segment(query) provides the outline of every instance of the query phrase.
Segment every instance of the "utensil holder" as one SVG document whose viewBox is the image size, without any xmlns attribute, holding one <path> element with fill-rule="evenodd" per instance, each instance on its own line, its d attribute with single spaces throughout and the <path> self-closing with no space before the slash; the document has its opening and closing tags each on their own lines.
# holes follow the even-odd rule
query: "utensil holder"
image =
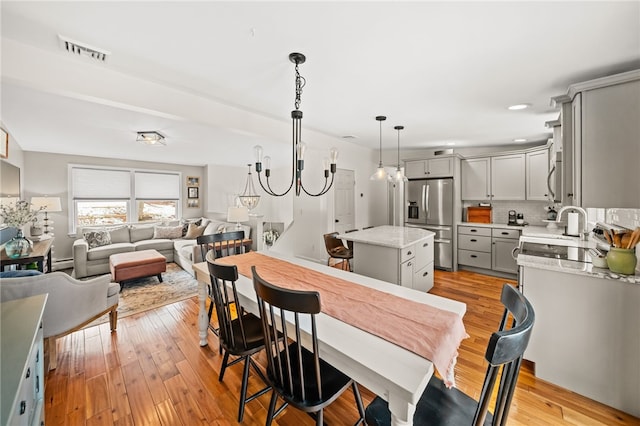
<svg viewBox="0 0 640 426">
<path fill-rule="evenodd" d="M 637 262 L 635 251 L 635 249 L 628 249 L 612 247 L 606 256 L 609 269 L 613 272 L 627 275 L 631 275 L 635 274 L 635 269 Z"/>
</svg>

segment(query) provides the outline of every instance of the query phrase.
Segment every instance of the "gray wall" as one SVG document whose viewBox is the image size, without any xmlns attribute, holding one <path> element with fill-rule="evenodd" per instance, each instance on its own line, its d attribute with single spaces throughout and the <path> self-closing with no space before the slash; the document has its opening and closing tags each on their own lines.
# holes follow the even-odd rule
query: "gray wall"
<svg viewBox="0 0 640 426">
<path fill-rule="evenodd" d="M 78 237 L 69 233 L 68 164 L 76 164 L 176 171 L 182 173 L 183 187 L 183 198 L 182 213 L 183 217 L 202 217 L 206 201 L 207 185 L 204 167 L 148 162 L 134 161 L 115 159 L 24 151 L 24 164 L 22 168 L 23 184 L 23 198 L 28 201 L 34 196 L 40 196 L 44 195 L 60 197 L 63 211 L 59 213 L 50 213 L 49 218 L 54 221 L 54 233 L 55 237 L 53 258 L 59 260 L 72 258 L 72 243 Z M 200 208 L 188 208 L 186 204 L 186 176 L 195 176 L 200 178 Z"/>
</svg>

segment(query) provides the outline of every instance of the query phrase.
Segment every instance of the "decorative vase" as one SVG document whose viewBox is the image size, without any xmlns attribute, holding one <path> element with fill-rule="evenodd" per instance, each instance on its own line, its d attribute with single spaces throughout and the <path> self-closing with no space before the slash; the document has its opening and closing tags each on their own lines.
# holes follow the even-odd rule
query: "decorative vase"
<svg viewBox="0 0 640 426">
<path fill-rule="evenodd" d="M 613 272 L 627 275 L 631 275 L 635 273 L 635 268 L 637 263 L 637 259 L 635 253 L 635 249 L 628 249 L 612 247 L 611 248 L 606 257 L 609 269 Z"/>
<path fill-rule="evenodd" d="M 28 255 L 31 249 L 31 245 L 29 241 L 24 237 L 21 229 L 18 229 L 17 235 L 12 239 L 8 241 L 5 245 L 5 252 L 9 258 L 17 258 Z"/>
</svg>

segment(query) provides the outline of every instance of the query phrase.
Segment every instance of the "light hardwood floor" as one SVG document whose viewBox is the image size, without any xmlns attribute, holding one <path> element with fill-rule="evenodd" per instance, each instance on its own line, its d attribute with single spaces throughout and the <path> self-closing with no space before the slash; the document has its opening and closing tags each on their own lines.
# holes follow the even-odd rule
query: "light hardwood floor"
<svg viewBox="0 0 640 426">
<path fill-rule="evenodd" d="M 221 362 L 216 337 L 209 333 L 209 347 L 199 348 L 197 332 L 197 301 L 196 297 L 119 320 L 117 333 L 110 334 L 108 324 L 79 331 L 58 341 L 58 368 L 48 373 L 45 385 L 46 425 L 68 424 L 73 425 L 222 425 L 237 424 L 236 420 L 242 367 L 238 365 L 228 369 L 223 384 L 217 378 Z M 470 337 L 462 342 L 456 370 L 457 386 L 477 399 L 486 367 L 483 357 L 489 335 L 497 328 L 502 311 L 499 298 L 502 285 L 506 280 L 464 271 L 453 273 L 436 271 L 433 293 L 465 302 L 468 310 L 463 320 Z M 640 420 L 631 416 L 535 378 L 528 365 L 521 372 L 508 423 L 514 425 L 640 425 Z M 326 410 L 325 421 L 328 425 L 354 424 L 357 413 L 351 392 L 347 392 Z M 243 425 L 264 425 L 269 399 L 269 394 L 247 404 Z M 312 419 L 289 407 L 273 424 L 294 426 L 315 424 Z M 259 380 L 255 374 L 250 377 L 249 393 L 260 388 Z M 365 405 L 375 396 L 361 387 Z"/>
</svg>

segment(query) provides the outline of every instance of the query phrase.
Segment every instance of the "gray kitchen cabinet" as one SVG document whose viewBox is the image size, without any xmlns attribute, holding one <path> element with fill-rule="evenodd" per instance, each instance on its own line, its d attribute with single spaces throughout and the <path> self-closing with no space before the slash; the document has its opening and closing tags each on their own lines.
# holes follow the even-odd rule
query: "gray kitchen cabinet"
<svg viewBox="0 0 640 426">
<path fill-rule="evenodd" d="M 521 153 L 508 155 L 494 156 L 491 157 L 491 198 L 494 200 L 525 200 L 525 154 Z"/>
<path fill-rule="evenodd" d="M 537 200 L 544 201 L 548 200 L 549 195 L 547 178 L 549 173 L 549 148 L 545 147 L 544 148 L 526 153 L 526 200 Z"/>
<path fill-rule="evenodd" d="M 490 180 L 491 162 L 490 157 L 477 158 L 465 159 L 461 161 L 461 194 L 462 200 L 489 200 L 491 197 Z"/>
<path fill-rule="evenodd" d="M 465 225 L 460 225 L 458 228 L 458 264 L 463 266 L 485 270 L 479 272 L 485 272 L 489 274 L 493 271 L 497 272 L 497 275 L 506 276 L 503 272 L 510 275 L 517 274 L 517 265 L 511 254 L 513 250 L 518 244 L 520 233 L 520 229 L 515 229 L 502 227 L 482 226 L 477 227 Z"/>
<path fill-rule="evenodd" d="M 492 229 L 492 264 L 491 266 L 492 270 L 516 274 L 518 269 L 516 260 L 512 256 L 513 251 L 518 245 L 520 234 L 520 230 L 502 229 Z"/>
<path fill-rule="evenodd" d="M 407 178 L 425 178 L 448 177 L 453 176 L 454 170 L 454 161 L 453 157 L 445 157 L 443 158 L 435 158 L 422 160 L 408 161 L 405 164 L 405 174 Z"/>
<path fill-rule="evenodd" d="M 461 162 L 461 195 L 463 200 L 525 200 L 525 153 L 520 153 L 467 159 Z"/>
<path fill-rule="evenodd" d="M 640 206 L 640 188 L 637 184 L 637 160 L 640 156 L 640 127 L 639 123 L 640 111 L 640 69 L 624 73 L 572 85 L 566 94 L 553 99 L 561 108 L 561 115 L 564 177 L 563 182 L 563 203 L 586 207 L 609 207 L 636 208 Z M 608 170 L 605 174 L 594 172 L 604 167 Z"/>
</svg>

